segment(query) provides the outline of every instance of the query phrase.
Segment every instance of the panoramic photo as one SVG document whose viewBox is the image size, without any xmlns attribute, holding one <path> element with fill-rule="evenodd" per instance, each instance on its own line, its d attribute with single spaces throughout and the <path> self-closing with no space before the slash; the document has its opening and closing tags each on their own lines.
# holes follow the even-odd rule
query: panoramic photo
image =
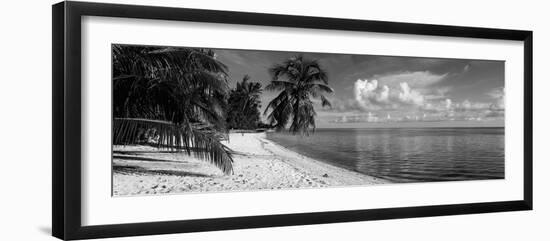
<svg viewBox="0 0 550 241">
<path fill-rule="evenodd" d="M 247 191 L 376 185 L 382 184 L 504 179 L 505 112 L 504 61 L 348 54 L 222 49 L 112 44 L 112 196 L 120 196 L 212 192 Z"/>
</svg>

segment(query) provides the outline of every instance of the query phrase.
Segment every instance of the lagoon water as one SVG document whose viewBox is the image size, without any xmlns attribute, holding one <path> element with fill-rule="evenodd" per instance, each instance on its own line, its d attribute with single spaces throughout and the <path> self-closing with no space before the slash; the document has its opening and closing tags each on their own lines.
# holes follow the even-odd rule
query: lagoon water
<svg viewBox="0 0 550 241">
<path fill-rule="evenodd" d="M 292 135 L 288 133 L 268 133 L 268 139 L 296 152 L 315 159 L 358 172 L 396 182 L 413 182 L 436 181 L 467 180 L 500 179 L 504 178 L 504 128 L 376 128 L 371 129 L 317 129 L 313 135 L 301 137 Z"/>
</svg>

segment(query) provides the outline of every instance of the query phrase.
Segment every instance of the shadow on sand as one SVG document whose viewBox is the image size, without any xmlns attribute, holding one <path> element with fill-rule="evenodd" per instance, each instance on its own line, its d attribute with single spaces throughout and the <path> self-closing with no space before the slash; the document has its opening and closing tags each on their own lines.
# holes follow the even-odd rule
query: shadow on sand
<svg viewBox="0 0 550 241">
<path fill-rule="evenodd" d="M 130 151 L 115 150 L 114 149 L 113 154 L 130 155 L 135 155 L 152 154 L 156 154 L 160 153 L 167 154 L 171 154 L 186 153 L 188 152 L 182 151 L 177 151 L 159 150 L 148 150 Z"/>
<path fill-rule="evenodd" d="M 113 154 L 113 159 L 129 160 L 140 161 L 160 162 L 181 163 L 189 163 L 186 161 L 178 161 L 162 159 L 146 157 L 132 156 L 127 156 Z"/>
<path fill-rule="evenodd" d="M 180 176 L 183 177 L 211 177 L 211 175 L 208 175 L 200 173 L 184 171 L 174 170 L 154 170 L 148 169 L 141 167 L 137 166 L 115 165 L 113 167 L 113 172 L 118 173 L 125 174 L 158 175 Z"/>
</svg>

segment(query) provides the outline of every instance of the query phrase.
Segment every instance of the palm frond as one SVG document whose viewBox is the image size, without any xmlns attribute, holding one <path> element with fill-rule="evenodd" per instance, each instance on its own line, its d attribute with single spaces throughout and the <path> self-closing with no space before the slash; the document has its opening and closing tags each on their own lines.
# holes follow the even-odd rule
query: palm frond
<svg viewBox="0 0 550 241">
<path fill-rule="evenodd" d="M 320 98 L 322 106 L 331 106 L 330 101 L 323 95 L 326 93 L 333 93 L 333 89 L 328 84 L 328 74 L 323 69 L 318 61 L 307 59 L 302 56 L 294 56 L 285 61 L 281 64 L 277 64 L 268 70 L 273 79 L 265 89 L 272 91 L 281 91 L 279 95 L 272 100 L 265 109 L 264 114 L 269 113 L 267 117 L 271 125 L 275 125 L 279 130 L 285 128 L 290 119 L 292 120 L 289 130 L 293 133 L 305 134 L 308 135 L 310 130 L 315 131 L 315 119 L 316 113 L 310 98 Z M 281 79 L 281 77 L 286 77 L 286 79 Z"/>
<path fill-rule="evenodd" d="M 120 144 L 135 144 L 140 142 L 140 132 L 154 130 L 158 133 L 157 147 L 186 152 L 215 164 L 225 173 L 230 173 L 232 169 L 232 159 L 230 150 L 219 141 L 227 138 L 224 113 L 222 106 L 228 91 L 227 67 L 216 59 L 213 50 L 188 48 L 131 46 L 125 45 L 113 45 L 113 105 L 114 111 L 113 142 Z"/>
<path fill-rule="evenodd" d="M 322 68 L 318 61 L 314 60 L 307 63 L 307 70 L 305 74 L 307 75 L 304 79 L 306 80 L 303 80 L 307 83 L 318 81 L 328 85 L 328 73 L 322 69 Z"/>
<path fill-rule="evenodd" d="M 315 124 L 315 119 L 316 113 L 314 109 L 313 104 L 310 100 L 303 100 L 299 105 L 298 107 L 294 109 L 294 119 L 290 127 L 290 131 L 296 133 L 303 135 L 309 135 L 310 131 L 310 127 L 314 132 L 316 127 Z"/>
<path fill-rule="evenodd" d="M 276 129 L 281 130 L 285 128 L 293 112 L 293 99 L 287 92 L 283 91 L 275 98 L 270 102 L 264 112 L 264 116 L 271 108 L 271 113 L 267 116 L 268 122 L 269 120 L 270 125 L 275 125 Z"/>
<path fill-rule="evenodd" d="M 198 87 L 202 86 L 206 87 L 210 90 L 218 92 L 222 94 L 226 94 L 229 88 L 227 81 L 219 76 L 219 74 L 214 74 L 214 73 L 201 70 L 194 70 L 183 74 L 182 76 L 177 76 L 179 77 L 175 80 L 179 82 L 181 86 L 192 87 Z"/>
<path fill-rule="evenodd" d="M 223 137 L 218 131 L 208 130 L 208 126 L 178 125 L 165 121 L 134 118 L 115 118 L 113 126 L 113 143 L 122 145 L 135 144 L 140 142 L 139 135 L 140 131 L 151 129 L 155 129 L 158 135 L 158 140 L 153 145 L 161 149 L 167 149 L 173 151 L 184 151 L 188 154 L 207 161 L 221 169 L 225 174 L 229 174 L 233 173 L 232 165 L 233 159 L 231 150 L 220 142 Z"/>
<path fill-rule="evenodd" d="M 262 87 L 261 83 L 248 81 L 252 78 L 248 75 L 245 75 L 241 81 L 236 83 L 236 88 L 230 91 L 229 97 L 227 100 L 228 105 L 227 112 L 227 126 L 231 129 L 256 129 L 260 120 L 260 115 L 261 99 Z"/>
<path fill-rule="evenodd" d="M 295 87 L 296 83 L 290 82 L 291 81 L 279 80 L 272 80 L 265 88 L 266 90 L 271 91 L 276 91 L 288 89 Z"/>
<path fill-rule="evenodd" d="M 320 95 L 322 107 L 323 107 L 327 106 L 331 108 L 332 106 L 332 105 L 328 99 L 323 95 Z"/>
<path fill-rule="evenodd" d="M 300 78 L 300 73 L 293 63 L 288 61 L 283 64 L 277 64 L 270 68 L 268 71 L 272 78 L 272 80 L 277 80 L 283 77 L 285 77 L 290 81 L 295 81 Z"/>
<path fill-rule="evenodd" d="M 319 83 L 310 83 L 305 85 L 308 87 L 306 88 L 311 89 L 317 92 L 333 93 L 334 91 L 331 87 L 325 84 Z"/>
</svg>

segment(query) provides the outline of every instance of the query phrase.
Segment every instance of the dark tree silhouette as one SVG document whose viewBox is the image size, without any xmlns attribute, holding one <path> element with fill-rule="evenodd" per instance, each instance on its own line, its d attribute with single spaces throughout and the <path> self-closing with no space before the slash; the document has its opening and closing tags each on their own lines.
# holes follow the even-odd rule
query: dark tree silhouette
<svg viewBox="0 0 550 241">
<path fill-rule="evenodd" d="M 134 144 L 139 142 L 141 133 L 145 131 L 155 133 L 156 139 L 153 143 L 159 148 L 165 148 L 177 151 L 183 151 L 214 164 L 227 174 L 232 173 L 232 160 L 231 150 L 222 144 L 221 140 L 227 137 L 224 112 L 221 106 L 228 91 L 226 66 L 214 58 L 214 54 L 211 50 L 201 49 L 163 47 L 148 47 L 117 45 L 113 45 L 113 90 L 114 108 L 113 143 L 118 144 Z"/>
<path fill-rule="evenodd" d="M 266 90 L 275 91 L 281 91 L 268 105 L 264 113 L 265 115 L 271 110 L 268 116 L 269 124 L 275 126 L 277 130 L 283 130 L 291 120 L 290 131 L 295 134 L 309 134 L 310 130 L 315 130 L 315 118 L 316 114 L 312 99 L 320 99 L 322 107 L 332 106 L 324 94 L 333 92 L 332 88 L 328 86 L 328 78 L 327 74 L 321 67 L 318 61 L 306 59 L 301 56 L 297 56 L 289 59 L 281 64 L 277 64 L 270 68 L 269 72 L 272 77 L 270 84 L 266 86 Z"/>
<path fill-rule="evenodd" d="M 228 128 L 233 129 L 244 129 L 248 130 L 257 128 L 260 121 L 260 113 L 259 108 L 261 108 L 260 94 L 262 93 L 261 84 L 256 82 L 249 82 L 250 77 L 246 74 L 240 83 L 238 82 L 235 89 L 231 90 L 228 101 L 227 122 Z"/>
</svg>

